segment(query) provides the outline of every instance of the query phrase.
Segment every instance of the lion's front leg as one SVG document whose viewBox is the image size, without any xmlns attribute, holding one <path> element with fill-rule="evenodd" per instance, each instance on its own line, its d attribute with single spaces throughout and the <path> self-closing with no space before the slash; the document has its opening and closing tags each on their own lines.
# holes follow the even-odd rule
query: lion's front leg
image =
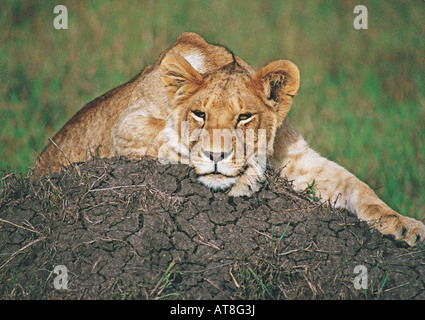
<svg viewBox="0 0 425 320">
<path fill-rule="evenodd" d="M 242 176 L 240 176 L 238 180 L 232 187 L 229 192 L 229 196 L 237 197 L 244 196 L 251 196 L 260 189 L 262 183 L 265 179 L 264 172 L 256 167 L 249 167 Z"/>
<path fill-rule="evenodd" d="M 397 240 L 401 240 L 413 245 L 425 239 L 425 228 L 424 224 L 414 219 L 400 215 L 379 199 L 372 189 L 348 171 L 341 166 L 320 156 L 317 152 L 309 148 L 304 139 L 299 135 L 290 145 L 286 146 L 286 154 L 280 165 L 282 168 L 281 175 L 294 183 L 293 184 L 296 190 L 300 191 L 304 190 L 314 182 L 315 193 L 317 197 L 321 197 L 322 201 L 329 201 L 337 207 L 342 207 L 356 213 L 358 218 L 366 222 L 384 234 L 394 235 Z"/>
</svg>

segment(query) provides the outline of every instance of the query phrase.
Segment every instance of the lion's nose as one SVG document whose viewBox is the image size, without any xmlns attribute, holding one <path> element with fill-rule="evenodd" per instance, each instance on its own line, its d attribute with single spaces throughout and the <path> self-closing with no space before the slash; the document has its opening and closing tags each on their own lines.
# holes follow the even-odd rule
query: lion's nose
<svg viewBox="0 0 425 320">
<path fill-rule="evenodd" d="M 202 149 L 202 153 L 212 161 L 215 163 L 217 163 L 221 161 L 231 155 L 232 151 L 231 149 L 229 152 L 213 152 Z"/>
</svg>

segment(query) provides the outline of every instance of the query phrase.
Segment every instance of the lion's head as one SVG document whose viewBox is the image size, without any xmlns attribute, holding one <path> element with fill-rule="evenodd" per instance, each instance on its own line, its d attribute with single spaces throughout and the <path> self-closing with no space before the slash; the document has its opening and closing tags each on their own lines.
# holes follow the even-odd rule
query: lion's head
<svg viewBox="0 0 425 320">
<path fill-rule="evenodd" d="M 236 196 L 249 195 L 258 190 L 260 183 L 264 178 L 267 157 L 273 153 L 275 133 L 289 112 L 293 97 L 297 93 L 300 83 L 299 69 L 291 62 L 286 60 L 273 61 L 255 73 L 245 69 L 235 61 L 211 72 L 200 73 L 194 69 L 190 63 L 181 56 L 174 54 L 170 54 L 164 58 L 161 64 L 162 81 L 165 86 L 170 109 L 170 115 L 167 125 L 168 145 L 178 156 L 180 161 L 188 163 L 193 166 L 201 182 L 212 189 L 225 189 L 231 187 L 230 195 Z"/>
</svg>

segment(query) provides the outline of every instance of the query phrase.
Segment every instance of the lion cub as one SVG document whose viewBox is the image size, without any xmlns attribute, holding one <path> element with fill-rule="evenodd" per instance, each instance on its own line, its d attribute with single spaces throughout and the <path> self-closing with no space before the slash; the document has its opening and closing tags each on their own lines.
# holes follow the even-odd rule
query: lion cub
<svg viewBox="0 0 425 320">
<path fill-rule="evenodd" d="M 314 182 L 315 190 L 323 202 L 329 200 L 337 206 L 346 208 L 384 234 L 390 234 L 412 246 L 425 238 L 425 226 L 420 222 L 395 212 L 376 196 L 372 189 L 341 166 L 322 157 L 310 148 L 304 139 L 293 127 L 287 115 L 300 85 L 300 72 L 295 64 L 286 60 L 278 60 L 270 63 L 256 72 L 245 62 L 223 47 L 209 44 L 199 35 L 192 33 L 183 33 L 171 47 L 161 54 L 155 65 L 147 68 L 131 80 L 87 104 L 57 133 L 41 154 L 36 169 L 36 177 L 58 170 L 72 162 L 88 160 L 94 149 L 102 157 L 122 156 L 137 159 L 145 155 L 158 158 L 162 161 L 181 162 L 191 165 L 197 173 L 200 182 L 213 189 L 229 189 L 229 196 L 248 196 L 259 190 L 267 166 L 277 169 L 283 177 L 293 182 L 294 188 L 299 191 L 304 190 Z"/>
</svg>

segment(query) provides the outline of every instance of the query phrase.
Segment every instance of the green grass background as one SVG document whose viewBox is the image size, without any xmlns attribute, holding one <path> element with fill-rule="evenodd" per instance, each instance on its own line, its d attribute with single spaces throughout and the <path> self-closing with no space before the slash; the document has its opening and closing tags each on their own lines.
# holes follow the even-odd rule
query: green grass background
<svg viewBox="0 0 425 320">
<path fill-rule="evenodd" d="M 417 0 L 401 1 L 360 1 L 368 10 L 368 30 L 355 30 L 353 8 L 360 2 L 350 0 L 296 1 L 255 1 L 251 0 L 213 1 L 179 0 L 175 1 L 39 0 L 2 0 L 0 12 L 0 48 L 1 74 L 0 95 L 0 168 L 25 173 L 35 164 L 36 154 L 41 152 L 47 141 L 73 114 L 87 102 L 129 79 L 145 66 L 152 63 L 184 30 L 198 32 L 210 42 L 224 44 L 257 69 L 273 59 L 288 58 L 300 67 L 302 84 L 290 115 L 295 126 L 318 152 L 344 166 L 370 185 L 388 204 L 401 213 L 421 219 L 425 218 L 425 177 L 424 173 L 425 151 L 425 23 L 425 2 Z M 53 8 L 60 3 L 68 7 L 68 30 L 55 30 Z"/>
</svg>

